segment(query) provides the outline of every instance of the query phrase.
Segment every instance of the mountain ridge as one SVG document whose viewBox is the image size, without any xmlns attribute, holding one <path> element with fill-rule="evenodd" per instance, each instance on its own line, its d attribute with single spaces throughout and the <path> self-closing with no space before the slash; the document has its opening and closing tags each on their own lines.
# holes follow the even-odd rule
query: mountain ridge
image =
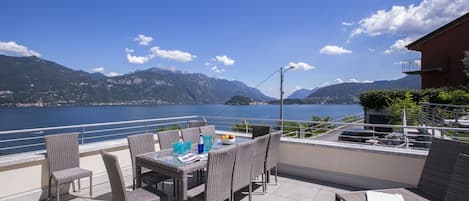
<svg viewBox="0 0 469 201">
<path fill-rule="evenodd" d="M 18 103 L 35 103 L 40 102 L 46 105 L 59 105 L 78 104 L 83 105 L 112 103 L 113 104 L 190 104 L 223 103 L 236 95 L 246 96 L 254 99 L 267 101 L 274 99 L 263 94 L 260 90 L 250 87 L 239 81 L 232 81 L 209 77 L 200 73 L 187 73 L 154 67 L 144 70 L 140 70 L 116 77 L 107 77 L 100 73 L 90 73 L 80 70 L 74 70 L 51 61 L 32 56 L 28 57 L 15 57 L 0 55 L 0 93 L 0 105 L 7 106 L 13 106 Z"/>
</svg>

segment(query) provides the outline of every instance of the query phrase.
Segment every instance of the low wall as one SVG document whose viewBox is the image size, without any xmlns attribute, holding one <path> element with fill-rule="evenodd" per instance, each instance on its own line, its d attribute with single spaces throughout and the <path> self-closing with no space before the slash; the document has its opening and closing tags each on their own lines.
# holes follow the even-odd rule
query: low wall
<svg viewBox="0 0 469 201">
<path fill-rule="evenodd" d="M 331 142 L 311 140 L 293 139 L 282 139 L 279 154 L 279 172 L 284 174 L 325 181 L 338 184 L 367 189 L 371 189 L 416 186 L 420 177 L 424 164 L 427 153 L 427 151 L 412 150 L 408 150 L 396 148 L 380 147 L 367 145 L 347 144 L 336 142 Z"/>
</svg>

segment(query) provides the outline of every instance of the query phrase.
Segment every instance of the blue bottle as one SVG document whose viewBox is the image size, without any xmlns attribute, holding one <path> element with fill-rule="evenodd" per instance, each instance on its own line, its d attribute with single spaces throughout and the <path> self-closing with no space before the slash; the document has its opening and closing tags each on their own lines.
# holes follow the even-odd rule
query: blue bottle
<svg viewBox="0 0 469 201">
<path fill-rule="evenodd" d="M 204 152 L 204 142 L 203 137 L 201 134 L 199 137 L 198 149 L 198 153 L 200 154 Z"/>
</svg>

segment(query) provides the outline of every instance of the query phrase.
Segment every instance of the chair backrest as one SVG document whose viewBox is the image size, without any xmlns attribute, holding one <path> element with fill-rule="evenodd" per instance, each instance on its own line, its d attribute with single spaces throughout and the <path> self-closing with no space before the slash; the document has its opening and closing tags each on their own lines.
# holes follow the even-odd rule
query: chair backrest
<svg viewBox="0 0 469 201">
<path fill-rule="evenodd" d="M 198 144 L 200 135 L 200 131 L 198 127 L 193 127 L 195 128 L 190 128 L 182 129 L 181 131 L 183 140 L 192 142 L 192 144 Z"/>
<path fill-rule="evenodd" d="M 251 170 L 251 174 L 252 178 L 254 178 L 264 173 L 265 164 L 267 147 L 268 145 L 269 135 L 265 135 L 256 138 L 256 149 L 252 167 Z"/>
<path fill-rule="evenodd" d="M 232 146 L 217 150 L 213 150 L 208 153 L 207 172 L 207 179 L 205 187 L 205 201 L 223 200 L 231 198 L 231 189 L 233 169 L 236 155 L 236 146 Z"/>
<path fill-rule="evenodd" d="M 132 135 L 127 137 L 130 152 L 132 167 L 133 178 L 136 178 L 136 157 L 137 155 L 151 152 L 155 152 L 155 149 L 154 138 L 153 134 L 140 134 L 136 135 Z"/>
<path fill-rule="evenodd" d="M 214 138 L 216 137 L 215 126 L 213 125 L 208 125 L 206 126 L 201 126 L 200 129 L 200 133 L 205 135 L 209 135 L 213 137 Z"/>
<path fill-rule="evenodd" d="M 469 198 L 469 155 L 465 154 L 459 154 L 454 167 L 453 170 L 448 188 L 445 199 L 443 200 L 448 201 L 454 201 L 465 200 Z"/>
<path fill-rule="evenodd" d="M 257 137 L 269 134 L 271 132 L 271 128 L 270 126 L 262 125 L 253 125 L 252 128 L 252 139 L 256 138 Z"/>
<path fill-rule="evenodd" d="M 433 199 L 443 200 L 446 194 L 452 171 L 458 156 L 461 153 L 469 154 L 469 143 L 465 143 L 451 140 L 447 140 L 438 138 L 433 138 L 429 153 L 426 159 L 422 173 L 417 188 L 426 194 L 430 195 Z"/>
<path fill-rule="evenodd" d="M 178 142 L 180 139 L 179 130 L 166 130 L 168 131 L 163 131 L 157 132 L 158 139 L 160 147 L 160 150 L 173 148 L 172 147 L 172 145 L 174 142 Z"/>
<path fill-rule="evenodd" d="M 112 200 L 115 201 L 127 201 L 127 197 L 125 184 L 122 175 L 117 157 L 111 154 L 110 154 L 103 150 L 101 150 L 101 154 L 106 168 L 109 179 L 110 184 L 111 186 L 112 196 Z"/>
<path fill-rule="evenodd" d="M 277 131 L 270 134 L 270 136 L 267 151 L 266 162 L 265 164 L 266 170 L 269 170 L 276 166 L 278 161 L 278 154 L 281 136 L 282 135 L 282 131 Z"/>
<path fill-rule="evenodd" d="M 197 121 L 191 120 L 193 121 L 188 121 L 188 127 L 191 128 L 195 127 L 206 126 L 207 124 L 207 122 L 205 121 Z"/>
<path fill-rule="evenodd" d="M 232 186 L 232 190 L 233 192 L 237 191 L 246 186 L 251 182 L 251 169 L 253 164 L 256 148 L 257 142 L 254 140 L 241 143 L 236 145 L 237 147 L 236 158 L 234 166 Z"/>
<path fill-rule="evenodd" d="M 52 173 L 56 171 L 61 170 L 77 167 L 79 167 L 79 157 L 78 133 L 71 133 L 69 134 L 65 134 L 51 135 L 45 136 L 45 141 L 47 152 L 47 156 L 49 167 L 49 173 Z"/>
</svg>

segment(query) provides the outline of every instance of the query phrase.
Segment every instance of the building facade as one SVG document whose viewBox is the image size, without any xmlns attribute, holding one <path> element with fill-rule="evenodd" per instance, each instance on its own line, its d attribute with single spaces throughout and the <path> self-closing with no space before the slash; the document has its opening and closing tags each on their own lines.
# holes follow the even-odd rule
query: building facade
<svg viewBox="0 0 469 201">
<path fill-rule="evenodd" d="M 465 77 L 464 70 L 464 66 L 461 60 L 464 58 L 464 51 L 469 50 L 469 13 L 466 14 L 411 43 L 407 47 L 407 49 L 421 52 L 421 59 L 419 63 L 420 67 L 418 68 L 403 68 L 403 72 L 407 74 L 420 74 L 421 76 L 422 88 L 457 87 L 464 84 Z"/>
</svg>

